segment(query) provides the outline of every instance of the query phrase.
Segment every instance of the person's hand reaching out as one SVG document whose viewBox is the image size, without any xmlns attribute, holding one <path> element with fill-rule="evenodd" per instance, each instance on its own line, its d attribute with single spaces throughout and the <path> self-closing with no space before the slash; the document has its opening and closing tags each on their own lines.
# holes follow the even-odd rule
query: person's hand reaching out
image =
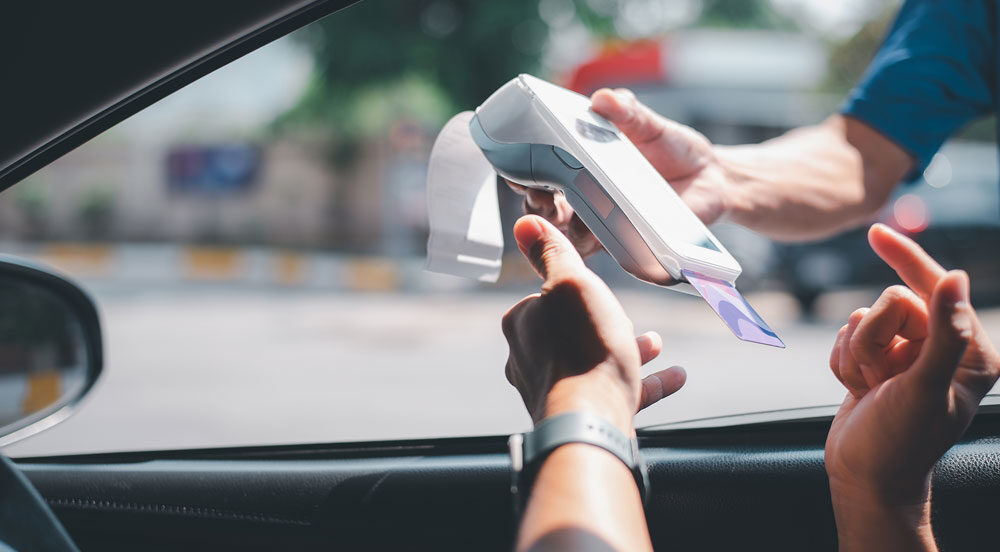
<svg viewBox="0 0 1000 552">
<path fill-rule="evenodd" d="M 716 221 L 728 211 L 727 180 L 710 142 L 698 131 L 665 118 L 638 101 L 632 92 L 626 89 L 612 90 L 605 88 L 597 91 L 591 96 L 592 110 L 617 126 L 636 146 L 700 219 L 708 225 Z M 574 212 L 565 197 L 561 194 L 532 189 L 508 182 L 514 191 L 525 196 L 524 205 L 525 213 L 538 215 L 548 220 L 567 236 L 579 252 L 586 257 L 602 249 L 601 244 Z"/>
<path fill-rule="evenodd" d="M 506 369 L 507 378 L 518 390 L 534 422 L 566 411 L 589 411 L 603 416 L 617 425 L 627 434 L 632 432 L 632 418 L 637 411 L 678 390 L 685 382 L 685 373 L 681 367 L 672 367 L 641 379 L 640 366 L 656 357 L 662 348 L 660 337 L 652 332 L 635 337 L 632 324 L 607 285 L 586 267 L 571 243 L 551 224 L 539 217 L 529 215 L 516 222 L 514 232 L 519 248 L 544 280 L 541 293 L 528 296 L 508 310 L 503 318 L 502 327 L 510 348 Z"/>
<path fill-rule="evenodd" d="M 728 210 L 726 189 L 728 184 L 711 143 L 704 135 L 692 128 L 663 117 L 637 100 L 634 94 L 628 89 L 619 88 L 615 90 L 600 89 L 591 96 L 592 110 L 616 125 L 633 143 L 660 174 L 677 192 L 693 212 L 706 224 L 712 224 L 721 218 Z"/>
<path fill-rule="evenodd" d="M 930 477 L 935 462 L 964 434 L 982 399 L 1000 375 L 1000 356 L 991 344 L 970 304 L 968 276 L 962 271 L 947 272 L 912 241 L 882 225 L 874 225 L 868 236 L 873 248 L 908 285 L 888 288 L 870 309 L 858 309 L 840 331 L 830 357 L 830 367 L 849 392 L 834 421 L 828 437 L 825 456 L 842 550 L 935 549 L 930 527 Z"/>
</svg>

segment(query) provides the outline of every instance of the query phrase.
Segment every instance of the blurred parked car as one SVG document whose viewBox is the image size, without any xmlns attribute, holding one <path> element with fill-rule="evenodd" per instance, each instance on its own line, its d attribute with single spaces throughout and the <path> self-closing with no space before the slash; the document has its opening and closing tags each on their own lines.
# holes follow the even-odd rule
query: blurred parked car
<svg viewBox="0 0 1000 552">
<path fill-rule="evenodd" d="M 911 236 L 947 268 L 960 268 L 969 272 L 972 282 L 973 299 L 981 304 L 996 303 L 1000 300 L 1000 201 L 997 150 L 993 144 L 954 143 L 944 147 L 920 178 L 912 184 L 901 184 L 876 219 Z M 805 315 L 811 315 L 817 299 L 825 292 L 836 289 L 882 285 L 896 279 L 894 273 L 871 251 L 866 238 L 867 228 L 863 227 L 823 241 L 799 244 L 785 244 L 777 246 L 778 278 L 797 299 Z"/>
</svg>

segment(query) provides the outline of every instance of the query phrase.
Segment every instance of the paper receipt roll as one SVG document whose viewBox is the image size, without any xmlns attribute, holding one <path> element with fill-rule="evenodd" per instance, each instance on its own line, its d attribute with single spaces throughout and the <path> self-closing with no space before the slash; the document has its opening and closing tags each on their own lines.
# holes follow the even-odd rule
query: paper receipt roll
<svg viewBox="0 0 1000 552">
<path fill-rule="evenodd" d="M 495 172 L 471 137 L 468 124 L 475 113 L 468 111 L 458 114 L 448 121 L 434 143 L 429 161 L 427 181 L 428 216 L 430 229 L 426 270 L 495 283 L 500 274 L 503 240 L 499 209 Z"/>
</svg>

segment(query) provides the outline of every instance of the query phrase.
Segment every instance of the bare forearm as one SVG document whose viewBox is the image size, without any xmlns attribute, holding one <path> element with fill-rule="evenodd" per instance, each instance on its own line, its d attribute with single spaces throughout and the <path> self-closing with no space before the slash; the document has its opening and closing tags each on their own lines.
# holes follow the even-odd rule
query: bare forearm
<svg viewBox="0 0 1000 552">
<path fill-rule="evenodd" d="M 937 548 L 931 528 L 930 509 L 930 501 L 908 507 L 886 506 L 870 499 L 838 496 L 834 491 L 834 508 L 838 531 L 839 551 L 844 552 L 894 552 L 936 552 Z"/>
<path fill-rule="evenodd" d="M 577 550 L 595 552 L 652 550 L 638 491 L 630 471 L 623 463 L 608 452 L 587 444 L 570 444 L 558 448 L 546 459 L 537 476 L 518 536 L 517 551 Z"/>
<path fill-rule="evenodd" d="M 861 122 L 841 116 L 834 116 L 819 125 L 794 130 L 778 138 L 756 145 L 714 147 L 720 168 L 725 174 L 729 198 L 728 212 L 730 220 L 779 240 L 798 241 L 821 238 L 865 222 L 883 205 L 894 187 L 912 165 L 910 156 L 889 140 Z"/>
</svg>

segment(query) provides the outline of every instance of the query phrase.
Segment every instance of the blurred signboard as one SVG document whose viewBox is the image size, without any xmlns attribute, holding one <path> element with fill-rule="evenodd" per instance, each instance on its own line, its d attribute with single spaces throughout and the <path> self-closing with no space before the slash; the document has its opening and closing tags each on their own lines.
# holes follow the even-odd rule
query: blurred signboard
<svg viewBox="0 0 1000 552">
<path fill-rule="evenodd" d="M 245 144 L 198 146 L 176 146 L 167 151 L 166 166 L 168 188 L 173 193 L 223 196 L 243 193 L 255 186 L 261 163 L 261 151 L 258 146 Z"/>
</svg>

